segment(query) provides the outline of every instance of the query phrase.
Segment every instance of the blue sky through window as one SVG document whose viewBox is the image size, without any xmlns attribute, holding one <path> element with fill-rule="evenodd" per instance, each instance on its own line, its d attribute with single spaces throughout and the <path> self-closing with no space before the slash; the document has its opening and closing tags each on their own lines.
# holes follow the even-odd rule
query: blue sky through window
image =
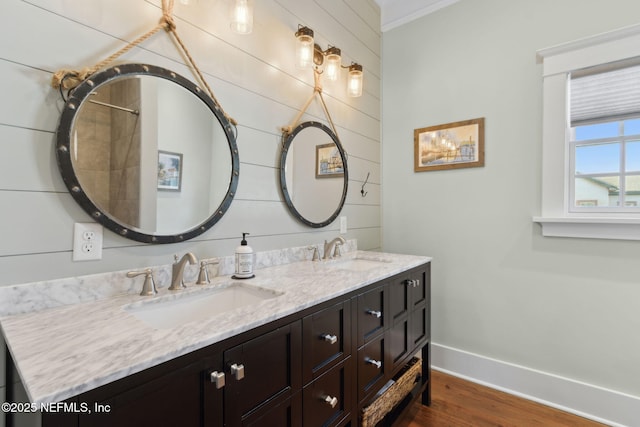
<svg viewBox="0 0 640 427">
<path fill-rule="evenodd" d="M 621 143 L 604 143 L 595 145 L 577 146 L 575 153 L 575 167 L 576 173 L 584 174 L 601 173 L 620 173 L 620 161 Z M 620 135 L 619 121 L 580 126 L 575 127 L 575 141 L 586 141 L 596 139 L 616 137 Z M 626 172 L 640 171 L 640 141 L 626 143 L 625 151 Z M 624 120 L 624 136 L 640 135 L 640 119 Z"/>
</svg>

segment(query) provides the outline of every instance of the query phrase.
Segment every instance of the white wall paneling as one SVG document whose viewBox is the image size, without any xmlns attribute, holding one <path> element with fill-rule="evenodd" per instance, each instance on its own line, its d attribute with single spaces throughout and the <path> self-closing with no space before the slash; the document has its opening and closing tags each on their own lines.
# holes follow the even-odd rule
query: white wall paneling
<svg viewBox="0 0 640 427">
<path fill-rule="evenodd" d="M 227 23 L 229 0 L 203 0 L 187 8 L 176 1 L 175 12 L 178 31 L 225 111 L 238 121 L 238 144 L 241 164 L 238 193 L 227 214 L 210 230 L 192 241 L 171 245 L 145 245 L 105 231 L 102 261 L 71 262 L 73 223 L 92 221 L 72 199 L 60 178 L 54 152 L 55 135 L 62 103 L 58 92 L 50 87 L 52 73 L 62 68 L 78 69 L 95 64 L 154 26 L 161 17 L 159 0 L 3 0 L 0 4 L 1 25 L 0 73 L 4 97 L 0 98 L 0 148 L 12 158 L 0 170 L 0 286 L 19 283 L 168 264 L 174 253 L 192 251 L 201 258 L 231 255 L 244 231 L 251 233 L 250 242 L 256 251 L 319 243 L 338 234 L 338 222 L 321 229 L 311 229 L 297 222 L 286 209 L 277 186 L 281 127 L 288 126 L 313 90 L 313 74 L 294 68 L 294 33 L 299 22 L 315 29 L 320 44 L 341 46 L 347 64 L 354 60 L 365 67 L 365 94 L 356 100 L 346 96 L 346 73 L 337 84 L 325 84 L 323 94 L 354 169 L 344 213 L 348 216 L 349 230 L 345 238 L 357 238 L 362 249 L 380 249 L 380 51 L 379 10 L 371 0 L 318 2 L 314 0 L 263 0 L 256 2 L 254 32 L 244 37 L 231 32 Z M 121 57 L 117 62 L 141 62 L 166 67 L 194 81 L 194 77 L 171 40 L 162 31 Z M 358 185 L 371 170 L 369 196 L 363 204 Z M 314 102 L 305 118 L 327 122 L 318 103 Z"/>
</svg>

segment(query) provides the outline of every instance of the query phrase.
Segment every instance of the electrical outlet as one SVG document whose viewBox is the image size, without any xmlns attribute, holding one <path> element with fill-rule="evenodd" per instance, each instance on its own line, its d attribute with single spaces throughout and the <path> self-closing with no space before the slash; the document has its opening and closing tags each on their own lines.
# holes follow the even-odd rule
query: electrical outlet
<svg viewBox="0 0 640 427">
<path fill-rule="evenodd" d="M 73 261 L 98 260 L 102 258 L 102 246 L 103 230 L 101 225 L 96 223 L 75 223 L 74 228 L 73 251 Z"/>
<path fill-rule="evenodd" d="M 345 216 L 341 216 L 340 219 L 340 234 L 344 234 L 347 233 L 347 217 Z"/>
</svg>

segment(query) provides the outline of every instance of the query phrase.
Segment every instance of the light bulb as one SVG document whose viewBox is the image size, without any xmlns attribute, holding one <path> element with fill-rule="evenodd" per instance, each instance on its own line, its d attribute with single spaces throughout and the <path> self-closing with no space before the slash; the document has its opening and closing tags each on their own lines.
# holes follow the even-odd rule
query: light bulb
<svg viewBox="0 0 640 427">
<path fill-rule="evenodd" d="M 313 37 L 314 35 L 313 30 L 307 27 L 300 27 L 295 34 L 296 38 L 296 67 L 303 69 L 309 68 L 313 65 L 314 51 L 314 41 Z"/>
<path fill-rule="evenodd" d="M 363 83 L 363 77 L 362 66 L 355 63 L 349 66 L 349 74 L 347 84 L 347 93 L 349 97 L 359 97 L 362 95 Z"/>
<path fill-rule="evenodd" d="M 253 9 L 252 0 L 235 0 L 231 12 L 231 29 L 235 32 L 241 34 L 248 34 L 252 32 L 253 24 Z"/>
<path fill-rule="evenodd" d="M 338 80 L 340 72 L 341 66 L 341 50 L 335 47 L 331 47 L 327 50 L 325 59 L 326 63 L 325 70 L 325 75 L 328 80 L 333 81 Z"/>
</svg>

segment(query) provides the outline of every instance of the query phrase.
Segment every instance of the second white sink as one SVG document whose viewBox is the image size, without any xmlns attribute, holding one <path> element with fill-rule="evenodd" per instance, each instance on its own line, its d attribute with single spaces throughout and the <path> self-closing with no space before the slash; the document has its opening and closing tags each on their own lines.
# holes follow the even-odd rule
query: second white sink
<svg viewBox="0 0 640 427">
<path fill-rule="evenodd" d="M 152 327 L 159 329 L 173 328 L 187 322 L 206 319 L 214 315 L 254 304 L 283 295 L 283 293 L 242 283 L 233 283 L 214 288 L 190 292 L 186 291 L 182 294 L 177 293 L 172 295 L 129 305 L 123 308 L 128 312 Z"/>
</svg>

